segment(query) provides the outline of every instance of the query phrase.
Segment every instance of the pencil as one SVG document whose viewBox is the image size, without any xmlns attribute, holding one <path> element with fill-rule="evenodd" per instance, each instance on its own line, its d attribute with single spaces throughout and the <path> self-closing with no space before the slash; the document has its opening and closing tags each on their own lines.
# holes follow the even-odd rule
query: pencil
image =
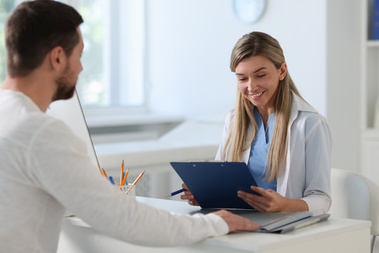
<svg viewBox="0 0 379 253">
<path fill-rule="evenodd" d="M 108 179 L 108 177 L 104 169 L 102 169 L 103 172 L 105 177 Z"/>
<path fill-rule="evenodd" d="M 124 173 L 125 175 L 123 177 L 123 182 L 122 180 L 121 185 L 125 185 L 127 177 L 128 177 L 129 169 L 126 169 L 128 170 Z"/>
<path fill-rule="evenodd" d="M 138 182 L 145 172 L 145 169 L 136 179 L 133 183 L 132 185 L 134 185 Z"/>
<path fill-rule="evenodd" d="M 120 181 L 120 185 L 122 185 L 124 173 L 124 159 L 122 162 L 122 167 Z"/>
</svg>

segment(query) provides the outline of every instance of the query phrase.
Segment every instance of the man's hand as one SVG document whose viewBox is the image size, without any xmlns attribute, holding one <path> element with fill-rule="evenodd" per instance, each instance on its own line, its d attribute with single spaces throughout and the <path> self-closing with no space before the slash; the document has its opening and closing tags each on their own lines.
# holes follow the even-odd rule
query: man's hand
<svg viewBox="0 0 379 253">
<path fill-rule="evenodd" d="M 245 218 L 241 216 L 239 216 L 225 210 L 219 210 L 221 211 L 214 212 L 214 214 L 219 215 L 228 224 L 229 228 L 229 234 L 230 232 L 239 231 L 250 231 L 255 230 L 259 228 L 259 226 L 257 223 Z"/>
</svg>

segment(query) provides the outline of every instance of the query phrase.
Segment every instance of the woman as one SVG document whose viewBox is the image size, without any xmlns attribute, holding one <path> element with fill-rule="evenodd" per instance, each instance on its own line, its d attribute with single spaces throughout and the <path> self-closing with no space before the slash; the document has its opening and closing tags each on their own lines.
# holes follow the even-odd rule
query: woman
<svg viewBox="0 0 379 253">
<path fill-rule="evenodd" d="M 258 32 L 253 32 L 244 36 L 237 42 L 232 51 L 230 67 L 232 71 L 236 73 L 238 87 L 236 107 L 227 115 L 222 139 L 215 160 L 245 161 L 257 182 L 258 187 L 252 185 L 251 189 L 261 195 L 238 191 L 237 195 L 259 212 L 289 212 L 310 211 L 315 215 L 325 213 L 329 210 L 331 202 L 330 193 L 331 145 L 330 129 L 324 117 L 317 113 L 300 95 L 288 72 L 283 52 L 277 40 L 264 33 Z M 182 198 L 188 200 L 191 205 L 198 205 L 190 191 L 186 191 Z"/>
</svg>

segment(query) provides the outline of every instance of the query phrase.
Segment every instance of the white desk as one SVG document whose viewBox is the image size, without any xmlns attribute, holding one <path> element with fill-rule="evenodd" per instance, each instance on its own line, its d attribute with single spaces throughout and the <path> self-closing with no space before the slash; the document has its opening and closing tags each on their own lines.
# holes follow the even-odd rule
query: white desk
<svg viewBox="0 0 379 253">
<path fill-rule="evenodd" d="M 210 238 L 195 244 L 184 247 L 166 247 L 162 248 L 142 247 L 119 241 L 96 232 L 85 223 L 77 218 L 68 219 L 64 222 L 59 245 L 58 253 L 67 253 L 86 252 L 97 253 L 110 252 L 114 253 L 121 252 L 182 252 L 213 252 L 222 253 L 226 252 L 283 253 L 289 252 L 294 253 L 298 252 L 317 253 L 325 253 L 329 252 L 338 253 L 358 253 L 370 252 L 370 222 L 357 220 L 341 219 L 331 217 L 329 220 L 303 228 L 284 234 L 270 234 L 250 232 L 240 232 L 218 237 Z M 199 208 L 190 206 L 185 202 L 149 198 L 137 197 L 139 201 L 156 207 L 181 213 L 187 213 L 198 209 Z"/>
</svg>

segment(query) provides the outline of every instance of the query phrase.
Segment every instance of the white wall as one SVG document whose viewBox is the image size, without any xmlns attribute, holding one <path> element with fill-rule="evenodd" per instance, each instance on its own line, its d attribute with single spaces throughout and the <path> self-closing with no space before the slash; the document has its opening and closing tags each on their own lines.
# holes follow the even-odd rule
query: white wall
<svg viewBox="0 0 379 253">
<path fill-rule="evenodd" d="M 265 14 L 256 24 L 246 25 L 238 21 L 232 10 L 232 0 L 147 0 L 147 61 L 150 101 L 153 112 L 179 114 L 191 119 L 204 115 L 214 114 L 222 120 L 226 112 L 233 108 L 236 94 L 236 78 L 229 68 L 230 53 L 234 45 L 241 36 L 252 31 L 262 31 L 270 34 L 279 40 L 284 51 L 291 75 L 303 96 L 320 112 L 325 115 L 326 109 L 326 0 L 268 0 Z"/>
<path fill-rule="evenodd" d="M 359 49 L 360 18 L 359 1 L 353 0 L 268 0 L 265 15 L 255 24 L 247 25 L 240 23 L 234 15 L 232 9 L 232 0 L 158 0 L 147 0 L 147 62 L 150 100 L 152 112 L 178 114 L 191 119 L 211 115 L 218 120 L 222 120 L 226 112 L 233 108 L 236 94 L 236 83 L 234 75 L 229 68 L 229 58 L 233 46 L 241 36 L 254 30 L 266 32 L 278 39 L 283 48 L 291 75 L 304 98 L 328 119 L 333 135 L 333 145 L 332 166 L 355 171 L 359 171 L 359 68 L 360 64 Z"/>
<path fill-rule="evenodd" d="M 327 42 L 328 46 L 327 51 L 328 56 L 327 61 L 328 65 L 327 72 L 327 109 L 328 121 L 332 131 L 333 139 L 333 145 L 332 166 L 357 172 L 360 172 L 360 118 L 360 74 L 361 67 L 360 50 L 361 23 L 361 11 L 360 9 L 361 1 L 351 0 L 334 0 L 328 2 L 328 11 Z"/>
</svg>

